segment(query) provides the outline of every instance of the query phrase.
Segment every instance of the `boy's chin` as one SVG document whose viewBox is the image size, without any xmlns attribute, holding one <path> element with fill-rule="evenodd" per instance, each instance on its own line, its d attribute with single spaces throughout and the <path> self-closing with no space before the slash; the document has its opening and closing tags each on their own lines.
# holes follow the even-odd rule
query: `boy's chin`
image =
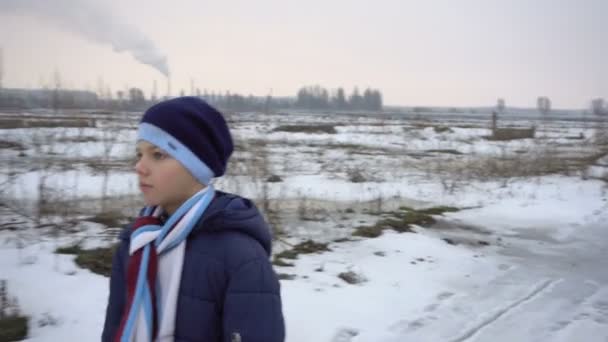
<svg viewBox="0 0 608 342">
<path fill-rule="evenodd" d="M 144 196 L 143 200 L 146 206 L 156 206 L 160 205 L 159 201 L 152 198 L 147 198 L 149 197 Z"/>
</svg>

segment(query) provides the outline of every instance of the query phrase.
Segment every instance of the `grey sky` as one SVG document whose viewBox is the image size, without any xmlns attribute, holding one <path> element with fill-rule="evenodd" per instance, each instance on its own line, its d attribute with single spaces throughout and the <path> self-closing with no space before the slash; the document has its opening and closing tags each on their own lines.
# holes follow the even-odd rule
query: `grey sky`
<svg viewBox="0 0 608 342">
<path fill-rule="evenodd" d="M 592 97 L 608 97 L 608 30 L 603 22 L 608 21 L 608 1 L 598 0 L 503 0 L 354 1 L 288 0 L 233 1 L 87 0 L 65 0 L 59 1 L 21 0 L 32 6 L 15 10 L 16 0 L 0 0 L 0 46 L 4 51 L 4 86 L 33 87 L 49 81 L 53 71 L 58 68 L 66 86 L 96 89 L 99 76 L 115 91 L 128 86 L 138 86 L 149 92 L 154 80 L 158 81 L 160 94 L 166 90 L 166 79 L 157 69 L 139 62 L 129 52 L 116 52 L 104 39 L 86 39 L 77 28 L 89 26 L 78 21 L 71 30 L 56 17 L 71 13 L 72 6 L 94 5 L 96 9 L 82 19 L 99 22 L 99 27 L 108 29 L 96 37 L 106 37 L 115 31 L 114 37 L 127 41 L 131 30 L 147 37 L 136 41 L 139 47 L 157 49 L 154 60 L 166 55 L 174 94 L 183 88 L 189 93 L 191 77 L 197 87 L 211 91 L 230 90 L 246 94 L 266 95 L 273 88 L 273 95 L 294 95 L 300 86 L 318 84 L 328 88 L 344 86 L 349 93 L 354 86 L 378 88 L 384 92 L 385 104 L 467 106 L 495 104 L 497 97 L 505 97 L 508 106 L 534 106 L 536 96 L 550 96 L 556 108 L 580 108 L 586 106 Z M 111 14 L 111 20 L 94 15 L 103 12 Z"/>
</svg>

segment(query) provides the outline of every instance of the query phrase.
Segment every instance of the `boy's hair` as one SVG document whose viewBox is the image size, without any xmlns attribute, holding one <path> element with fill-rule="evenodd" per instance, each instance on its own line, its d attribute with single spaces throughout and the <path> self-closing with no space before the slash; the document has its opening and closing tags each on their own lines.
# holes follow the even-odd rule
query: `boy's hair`
<svg viewBox="0 0 608 342">
<path fill-rule="evenodd" d="M 139 124 L 138 133 L 138 140 L 144 140 L 160 148 L 177 160 L 201 183 L 207 185 L 213 177 L 220 177 L 225 173 L 227 162 L 233 151 L 233 141 L 227 124 L 220 112 L 202 100 L 196 97 L 179 97 L 161 102 L 149 108 L 144 114 Z"/>
</svg>

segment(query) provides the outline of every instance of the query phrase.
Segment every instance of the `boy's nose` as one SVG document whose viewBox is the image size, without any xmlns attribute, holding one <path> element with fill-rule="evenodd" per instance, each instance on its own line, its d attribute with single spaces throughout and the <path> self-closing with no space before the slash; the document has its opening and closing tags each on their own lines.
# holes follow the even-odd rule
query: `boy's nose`
<svg viewBox="0 0 608 342">
<path fill-rule="evenodd" d="M 143 161 L 144 158 L 140 158 L 136 163 L 135 166 L 135 170 L 138 175 L 146 175 L 148 172 L 148 170 Z"/>
</svg>

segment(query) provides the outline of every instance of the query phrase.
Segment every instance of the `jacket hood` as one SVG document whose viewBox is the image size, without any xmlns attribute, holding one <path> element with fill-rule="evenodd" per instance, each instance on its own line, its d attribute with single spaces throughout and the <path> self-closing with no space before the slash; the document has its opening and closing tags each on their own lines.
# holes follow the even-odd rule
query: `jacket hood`
<svg viewBox="0 0 608 342">
<path fill-rule="evenodd" d="M 189 235 L 193 236 L 203 232 L 224 231 L 236 231 L 250 236 L 259 242 L 263 247 L 268 255 L 271 256 L 271 244 L 272 238 L 269 227 L 260 212 L 251 200 L 232 194 L 227 193 L 220 191 L 216 191 L 215 196 L 202 216 Z M 120 235 L 120 239 L 129 239 L 131 232 L 131 224 Z"/>
</svg>

